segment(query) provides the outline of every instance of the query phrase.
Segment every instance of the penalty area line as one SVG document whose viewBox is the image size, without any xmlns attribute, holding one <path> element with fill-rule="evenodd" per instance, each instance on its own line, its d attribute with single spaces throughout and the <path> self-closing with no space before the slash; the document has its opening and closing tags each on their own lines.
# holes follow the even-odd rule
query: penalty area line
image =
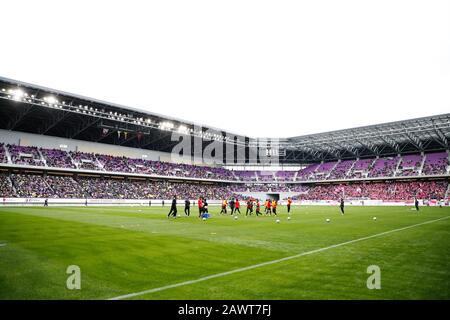
<svg viewBox="0 0 450 320">
<path fill-rule="evenodd" d="M 265 266 L 275 264 L 305 256 L 354 243 L 378 237 L 424 225 L 432 223 L 450 218 L 450 216 L 447 216 L 400 228 L 391 230 L 368 236 L 348 241 L 325 247 L 309 251 L 286 257 L 261 263 L 237 269 L 215 274 L 192 280 L 187 281 L 164 286 L 119 296 L 108 299 L 109 300 L 122 300 L 156 292 L 197 283 L 216 278 L 222 277 L 236 273 L 242 272 Z"/>
</svg>

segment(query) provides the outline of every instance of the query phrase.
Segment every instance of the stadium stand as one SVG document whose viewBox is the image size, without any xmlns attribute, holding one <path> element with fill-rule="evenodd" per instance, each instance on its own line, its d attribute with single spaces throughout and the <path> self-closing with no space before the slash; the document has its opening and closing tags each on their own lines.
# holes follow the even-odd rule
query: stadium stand
<svg viewBox="0 0 450 320">
<path fill-rule="evenodd" d="M 401 201 L 410 200 L 416 197 L 420 199 L 443 199 L 448 187 L 448 181 L 427 181 L 419 182 L 390 181 L 381 183 L 364 183 L 342 184 L 317 185 L 312 187 L 304 194 L 297 197 L 304 200 L 337 200 L 344 198 L 349 200 L 356 199 L 371 199 L 389 201 Z"/>
<path fill-rule="evenodd" d="M 14 164 L 23 165 L 43 166 L 45 165 L 37 147 L 31 146 L 22 146 L 12 145 L 8 144 L 7 147 L 9 152 L 11 156 L 11 160 Z"/>
<path fill-rule="evenodd" d="M 422 172 L 423 175 L 431 175 L 442 174 L 448 172 L 447 167 L 448 169 L 449 163 L 449 155 L 445 152 L 441 152 L 437 153 L 434 153 L 426 154 L 426 156 Z"/>
<path fill-rule="evenodd" d="M 224 168 L 181 164 L 90 153 L 41 148 L 33 146 L 19 146 L 8 143 L 7 147 L 10 154 L 12 164 L 70 169 L 76 169 L 102 171 L 122 173 L 137 173 L 160 176 L 230 181 L 257 182 L 275 183 L 282 182 L 340 180 L 374 178 L 407 177 L 418 177 L 424 175 L 443 175 L 448 173 L 450 163 L 447 152 L 428 153 L 423 156 L 417 154 L 392 157 L 374 158 L 359 160 L 345 160 L 312 164 L 299 171 L 246 171 L 242 170 L 232 171 Z M 0 146 L 0 163 L 7 163 L 8 159 L 4 146 Z"/>
<path fill-rule="evenodd" d="M 300 136 L 269 139 L 236 135 L 226 130 L 203 126 L 179 119 L 80 96 L 0 77 L 0 188 L 0 197 L 80 199 L 88 198 L 139 199 L 169 199 L 175 194 L 180 198 L 196 198 L 200 195 L 217 200 L 234 196 L 244 197 L 252 193 L 262 196 L 284 197 L 289 196 L 309 200 L 366 199 L 389 201 L 411 200 L 415 196 L 419 198 L 442 198 L 449 195 L 450 165 L 449 158 L 450 114 L 445 114 Z M 171 154 L 180 141 L 174 139 L 174 134 L 190 138 L 199 139 L 202 143 L 183 150 L 183 155 L 204 165 L 195 165 L 170 162 Z M 206 166 L 212 156 L 210 141 L 224 147 L 225 152 L 214 152 L 214 157 L 225 166 Z M 296 171 L 274 169 L 294 167 L 303 169 Z M 26 112 L 26 107 L 32 108 L 33 112 Z M 19 90 L 23 95 L 13 95 Z"/>
</svg>

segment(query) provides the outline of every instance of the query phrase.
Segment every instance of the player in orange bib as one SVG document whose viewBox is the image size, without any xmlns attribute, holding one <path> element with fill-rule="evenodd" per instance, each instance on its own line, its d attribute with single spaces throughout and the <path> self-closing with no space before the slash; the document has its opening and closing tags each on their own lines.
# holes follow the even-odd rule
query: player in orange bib
<svg viewBox="0 0 450 320">
<path fill-rule="evenodd" d="M 277 206 L 277 202 L 278 201 L 274 200 L 272 202 L 272 213 L 273 211 L 274 215 L 277 215 L 276 210 Z"/>
<path fill-rule="evenodd" d="M 292 200 L 289 196 L 287 200 L 287 212 L 290 213 L 291 208 Z"/>
<path fill-rule="evenodd" d="M 221 213 L 227 214 L 227 209 L 228 203 L 226 199 L 225 198 L 222 202 L 222 208 L 220 214 L 223 214 Z"/>
</svg>

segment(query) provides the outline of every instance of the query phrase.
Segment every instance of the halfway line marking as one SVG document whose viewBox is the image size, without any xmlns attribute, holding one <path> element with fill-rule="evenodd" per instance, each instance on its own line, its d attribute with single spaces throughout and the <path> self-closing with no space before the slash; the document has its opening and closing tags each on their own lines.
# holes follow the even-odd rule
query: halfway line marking
<svg viewBox="0 0 450 320">
<path fill-rule="evenodd" d="M 120 300 L 160 291 L 192 284 L 237 273 L 277 263 L 294 259 L 300 257 L 316 253 L 346 245 L 370 239 L 405 230 L 419 226 L 432 223 L 450 218 L 450 216 L 446 216 L 441 218 L 420 223 L 400 228 L 387 231 L 369 236 L 364 237 L 321 248 L 306 252 L 301 253 L 291 256 L 261 263 L 212 275 L 196 279 L 152 289 L 142 291 L 119 296 L 108 299 L 109 300 Z"/>
<path fill-rule="evenodd" d="M 6 243 L 0 243 L 0 247 L 3 247 L 7 245 Z"/>
</svg>

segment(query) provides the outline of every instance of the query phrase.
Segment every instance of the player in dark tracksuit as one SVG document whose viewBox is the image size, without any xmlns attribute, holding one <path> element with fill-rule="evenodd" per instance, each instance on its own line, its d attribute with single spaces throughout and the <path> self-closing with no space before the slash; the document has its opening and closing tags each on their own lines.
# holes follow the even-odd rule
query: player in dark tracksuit
<svg viewBox="0 0 450 320">
<path fill-rule="evenodd" d="M 177 203 L 176 196 L 175 196 L 172 201 L 170 210 L 168 214 L 168 219 L 171 215 L 175 218 L 176 218 L 177 212 Z"/>
<path fill-rule="evenodd" d="M 44 204 L 44 206 L 48 206 L 48 199 L 45 199 Z"/>
<path fill-rule="evenodd" d="M 190 200 L 186 199 L 185 202 L 185 207 L 184 212 L 186 216 L 190 216 L 190 207 L 191 203 Z"/>
<path fill-rule="evenodd" d="M 229 203 L 229 204 L 231 211 L 231 215 L 235 214 L 234 213 L 235 207 L 235 202 L 233 198 L 232 198 Z"/>
<path fill-rule="evenodd" d="M 344 205 L 345 207 L 344 203 L 344 199 L 341 199 L 340 202 L 340 206 L 341 214 L 344 215 Z"/>
<path fill-rule="evenodd" d="M 417 198 L 415 198 L 414 201 L 416 211 L 419 211 L 419 202 Z"/>
</svg>

